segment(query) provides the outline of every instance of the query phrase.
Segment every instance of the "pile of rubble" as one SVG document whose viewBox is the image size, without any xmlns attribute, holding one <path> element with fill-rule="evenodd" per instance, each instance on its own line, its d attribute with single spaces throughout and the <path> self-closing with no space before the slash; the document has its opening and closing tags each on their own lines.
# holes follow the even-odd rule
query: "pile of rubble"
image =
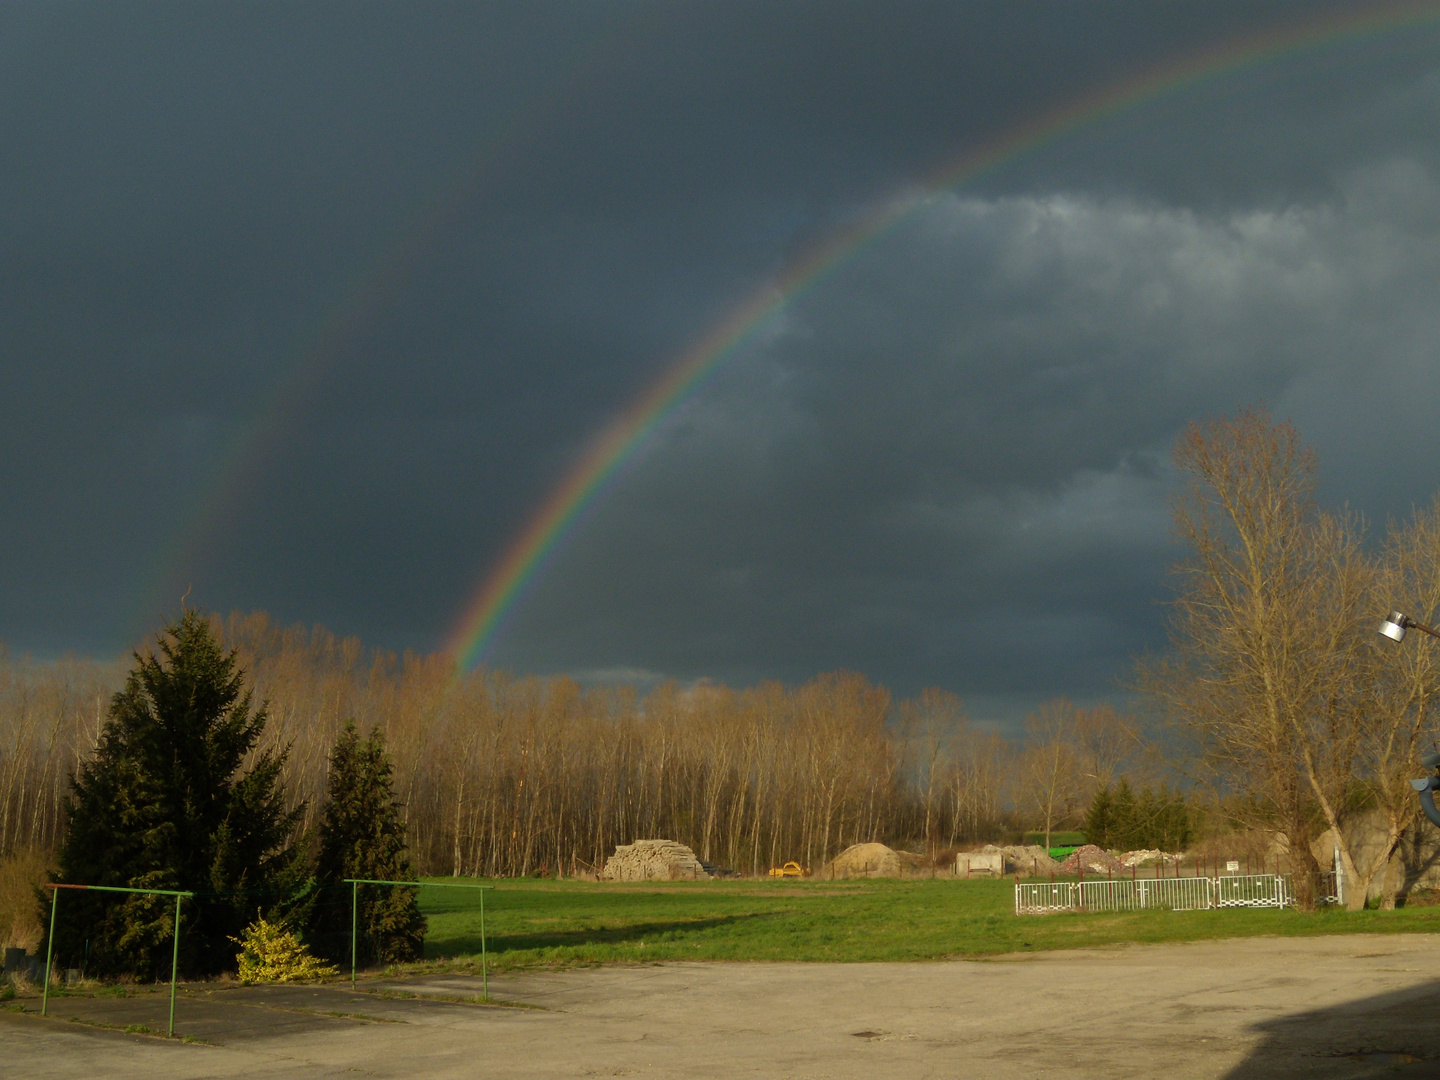
<svg viewBox="0 0 1440 1080">
<path fill-rule="evenodd" d="M 644 881 L 707 880 L 711 876 L 692 850 L 683 844 L 668 840 L 638 840 L 631 845 L 619 845 L 600 873 L 600 880 L 621 882 Z"/>
<path fill-rule="evenodd" d="M 1057 871 L 1064 873 L 1079 873 L 1082 869 L 1086 872 L 1105 873 L 1120 870 L 1126 868 L 1119 859 L 1095 845 L 1087 844 L 1078 848 L 1059 864 Z"/>
<path fill-rule="evenodd" d="M 1168 853 L 1158 850 L 1146 849 L 1123 853 L 1119 857 L 1120 863 L 1126 868 L 1134 867 L 1153 862 L 1176 862 L 1181 859 L 1181 855 Z"/>
</svg>

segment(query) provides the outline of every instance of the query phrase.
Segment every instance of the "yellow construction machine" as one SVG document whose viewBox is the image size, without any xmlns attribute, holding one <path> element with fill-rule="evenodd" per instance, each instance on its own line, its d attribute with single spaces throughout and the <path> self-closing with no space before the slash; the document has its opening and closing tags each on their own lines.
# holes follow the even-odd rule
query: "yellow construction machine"
<svg viewBox="0 0 1440 1080">
<path fill-rule="evenodd" d="M 783 866 L 771 868 L 769 872 L 769 876 L 777 878 L 810 876 L 810 871 L 808 867 L 802 867 L 797 861 L 788 861 Z"/>
</svg>

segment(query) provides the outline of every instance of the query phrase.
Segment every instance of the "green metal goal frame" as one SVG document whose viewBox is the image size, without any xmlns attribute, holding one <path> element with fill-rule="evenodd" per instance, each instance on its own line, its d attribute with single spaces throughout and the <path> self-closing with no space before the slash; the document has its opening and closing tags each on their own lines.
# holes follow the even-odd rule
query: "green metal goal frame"
<svg viewBox="0 0 1440 1080">
<path fill-rule="evenodd" d="M 68 889 L 169 896 L 175 896 L 175 914 L 173 930 L 172 973 L 170 984 L 169 1024 L 168 1035 L 174 1037 L 174 1016 L 178 962 L 178 947 L 180 928 L 180 903 L 183 898 L 194 898 L 194 892 L 172 890 L 136 888 L 60 883 L 45 883 L 44 888 L 52 889 L 52 907 L 47 945 L 44 985 L 42 992 L 42 1016 L 47 1015 L 54 937 L 60 890 Z"/>
<path fill-rule="evenodd" d="M 356 988 L 358 928 L 358 884 L 365 884 L 416 887 L 445 887 L 480 890 L 480 931 L 482 950 L 482 997 L 488 1000 L 488 971 L 486 949 L 484 905 L 484 891 L 493 891 L 495 886 L 453 882 L 404 881 L 376 879 L 341 879 L 352 885 L 352 991 Z"/>
</svg>

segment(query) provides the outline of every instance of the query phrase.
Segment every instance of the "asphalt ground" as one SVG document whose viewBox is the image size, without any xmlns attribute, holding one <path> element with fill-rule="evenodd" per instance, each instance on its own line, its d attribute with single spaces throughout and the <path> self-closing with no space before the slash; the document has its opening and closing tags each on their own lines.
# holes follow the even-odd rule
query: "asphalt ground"
<svg viewBox="0 0 1440 1080">
<path fill-rule="evenodd" d="M 0 1012 L 0 1075 L 24 1080 L 84 1076 L 142 1080 L 202 1077 L 546 1077 L 587 1076 L 845 1078 L 853 1077 L 1100 1078 L 1440 1077 L 1440 935 L 1362 935 L 1116 947 L 966 961 L 903 964 L 687 963 L 518 974 L 490 980 L 497 1006 L 479 1004 L 480 979 L 459 975 L 364 980 L 356 993 L 348 985 L 247 987 L 223 983 L 186 985 L 176 1005 L 176 1028 L 190 1043 L 122 1029 L 166 1030 L 168 993 L 51 997 L 51 1016 L 40 1018 L 38 997 L 23 997 Z"/>
</svg>

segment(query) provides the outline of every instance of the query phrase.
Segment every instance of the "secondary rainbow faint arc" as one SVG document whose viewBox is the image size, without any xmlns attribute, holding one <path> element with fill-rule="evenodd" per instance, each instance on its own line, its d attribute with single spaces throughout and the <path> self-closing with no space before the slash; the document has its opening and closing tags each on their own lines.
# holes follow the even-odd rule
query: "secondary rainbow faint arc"
<svg viewBox="0 0 1440 1080">
<path fill-rule="evenodd" d="M 195 563 L 235 522 L 290 432 L 299 428 L 303 408 L 312 403 L 321 385 L 369 327 L 372 315 L 394 301 L 392 293 L 422 265 L 431 248 L 445 240 L 448 227 L 500 166 L 523 153 L 530 137 L 545 130 L 544 117 L 557 111 L 585 80 L 603 76 L 626 41 L 623 23 L 617 23 L 587 40 L 560 63 L 561 77 L 552 78 L 538 97 L 524 100 L 494 120 L 494 130 L 480 138 L 460 166 L 407 214 L 404 222 L 351 273 L 324 317 L 304 336 L 297 356 L 221 450 L 168 541 L 139 582 L 136 610 L 127 637 L 165 617 L 169 598 L 194 579 Z"/>
<path fill-rule="evenodd" d="M 1068 133 L 1159 96 L 1248 67 L 1367 35 L 1381 34 L 1440 18 L 1440 6 L 1433 2 L 1388 5 L 1359 14 L 1335 16 L 1277 29 L 1211 48 L 1142 73 L 1042 115 L 987 144 L 971 150 L 930 175 L 915 194 L 891 200 L 860 223 L 832 237 L 735 310 L 683 354 L 593 440 L 512 541 L 457 620 L 446 647 L 462 671 L 472 667 L 487 654 L 511 609 L 564 537 L 668 416 L 703 386 L 710 375 L 784 305 L 888 229 L 914 213 L 937 192 L 970 181 Z"/>
</svg>

